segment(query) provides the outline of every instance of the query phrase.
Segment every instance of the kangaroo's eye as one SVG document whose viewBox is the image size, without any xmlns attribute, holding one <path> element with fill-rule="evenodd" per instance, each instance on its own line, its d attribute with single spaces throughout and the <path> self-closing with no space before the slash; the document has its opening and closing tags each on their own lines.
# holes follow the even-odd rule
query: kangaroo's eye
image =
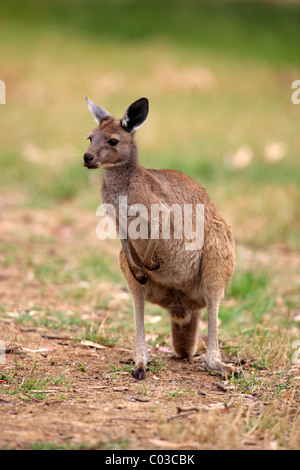
<svg viewBox="0 0 300 470">
<path fill-rule="evenodd" d="M 89 136 L 88 135 L 87 140 L 91 140 L 89 141 L 92 142 L 92 138 L 93 137 Z"/>
<path fill-rule="evenodd" d="M 120 142 L 116 139 L 111 139 L 107 141 L 109 142 L 108 143 L 109 145 L 114 147 L 115 146 Z"/>
</svg>

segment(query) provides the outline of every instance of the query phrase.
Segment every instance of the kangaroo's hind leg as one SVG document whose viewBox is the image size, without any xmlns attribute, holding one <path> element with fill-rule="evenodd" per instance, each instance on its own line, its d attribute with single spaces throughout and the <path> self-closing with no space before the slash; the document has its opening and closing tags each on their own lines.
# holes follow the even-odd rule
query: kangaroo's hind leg
<svg viewBox="0 0 300 470">
<path fill-rule="evenodd" d="M 208 329 L 208 336 L 207 349 L 204 361 L 205 361 L 206 368 L 208 371 L 223 375 L 223 374 L 227 373 L 231 375 L 234 371 L 234 368 L 222 362 L 219 348 L 218 333 L 218 312 L 219 308 L 220 300 L 215 299 L 213 300 L 208 300 L 207 303 Z"/>
<path fill-rule="evenodd" d="M 216 224 L 215 229 L 214 236 L 209 239 L 204 249 L 202 260 L 202 274 L 201 289 L 207 309 L 208 329 L 208 340 L 207 349 L 205 357 L 205 363 L 207 370 L 221 374 L 225 372 L 232 373 L 234 369 L 222 362 L 219 348 L 218 335 L 218 316 L 220 303 L 224 296 L 228 285 L 234 270 L 235 260 L 234 243 L 230 229 L 223 230 L 220 224 Z"/>
<path fill-rule="evenodd" d="M 218 335 L 218 325 L 217 327 L 218 319 L 218 313 L 220 301 L 215 299 L 207 302 L 208 331 L 208 338 L 207 349 L 205 357 L 205 363 L 207 370 L 213 372 L 222 373 L 225 365 L 221 360 L 221 355 L 219 350 Z"/>
</svg>

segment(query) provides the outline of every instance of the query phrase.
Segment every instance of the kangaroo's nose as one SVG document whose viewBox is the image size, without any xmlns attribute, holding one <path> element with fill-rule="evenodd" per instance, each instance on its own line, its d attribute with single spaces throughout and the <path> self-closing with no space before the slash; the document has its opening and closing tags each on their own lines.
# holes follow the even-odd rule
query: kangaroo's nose
<svg viewBox="0 0 300 470">
<path fill-rule="evenodd" d="M 92 157 L 94 156 L 88 153 L 85 153 L 83 159 L 84 157 L 84 161 L 86 164 L 92 161 L 94 157 Z"/>
</svg>

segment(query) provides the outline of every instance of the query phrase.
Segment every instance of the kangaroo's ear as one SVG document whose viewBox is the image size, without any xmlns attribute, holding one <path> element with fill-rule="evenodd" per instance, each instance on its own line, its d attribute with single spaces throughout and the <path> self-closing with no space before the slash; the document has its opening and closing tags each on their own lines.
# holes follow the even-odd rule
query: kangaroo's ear
<svg viewBox="0 0 300 470">
<path fill-rule="evenodd" d="M 86 96 L 86 100 L 88 104 L 89 109 L 92 115 L 93 115 L 96 122 L 99 125 L 101 121 L 104 117 L 110 116 L 110 114 L 105 110 L 94 103 L 87 97 Z"/>
<path fill-rule="evenodd" d="M 148 115 L 149 109 L 149 103 L 147 98 L 140 98 L 140 99 L 131 104 L 127 109 L 121 122 L 122 126 L 126 131 L 131 132 L 135 131 L 139 127 L 143 124 L 146 119 Z"/>
</svg>

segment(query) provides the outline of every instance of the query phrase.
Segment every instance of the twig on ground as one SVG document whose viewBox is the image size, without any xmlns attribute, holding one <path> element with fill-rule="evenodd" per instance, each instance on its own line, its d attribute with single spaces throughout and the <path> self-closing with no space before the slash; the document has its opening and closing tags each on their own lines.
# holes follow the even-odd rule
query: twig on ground
<svg viewBox="0 0 300 470">
<path fill-rule="evenodd" d="M 199 412 L 199 407 L 196 406 L 184 407 L 177 406 L 177 410 L 178 414 L 183 413 L 181 412 L 185 412 L 192 411 Z"/>
<path fill-rule="evenodd" d="M 152 422 L 156 421 L 156 419 L 146 418 L 136 418 L 118 417 L 115 417 L 111 418 L 107 421 L 114 421 L 118 420 L 135 421 Z"/>
<path fill-rule="evenodd" d="M 224 393 L 225 392 L 227 391 L 227 387 L 225 386 L 221 383 L 216 383 L 217 388 L 221 389 Z"/>
<path fill-rule="evenodd" d="M 193 410 L 192 412 L 182 413 L 172 416 L 166 419 L 167 422 L 172 421 L 174 419 L 178 418 L 187 417 L 191 415 L 194 415 L 195 413 Z"/>
<path fill-rule="evenodd" d="M 228 403 L 223 403 L 211 404 L 207 406 L 203 406 L 203 408 L 201 409 L 208 410 L 215 410 L 217 409 L 222 410 L 226 410 L 233 406 L 233 405 L 235 402 L 235 397 L 231 397 Z"/>
<path fill-rule="evenodd" d="M 146 402 L 148 402 L 151 400 L 149 399 L 137 397 L 131 396 L 130 397 L 126 397 L 125 400 L 130 401 Z"/>
<path fill-rule="evenodd" d="M 51 340 L 70 340 L 73 339 L 69 336 L 53 335 L 44 334 L 40 337 Z"/>
</svg>

